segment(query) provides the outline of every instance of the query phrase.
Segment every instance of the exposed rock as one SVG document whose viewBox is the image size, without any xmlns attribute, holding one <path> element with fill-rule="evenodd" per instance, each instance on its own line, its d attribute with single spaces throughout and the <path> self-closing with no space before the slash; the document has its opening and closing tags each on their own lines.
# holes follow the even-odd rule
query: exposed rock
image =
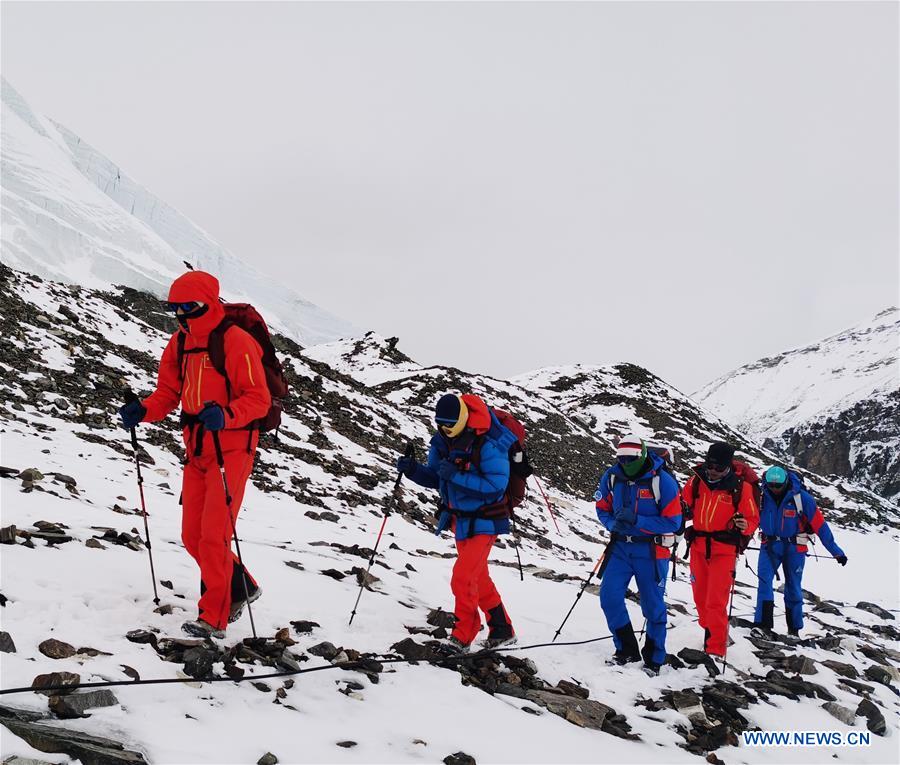
<svg viewBox="0 0 900 765">
<path fill-rule="evenodd" d="M 24 470 L 17 476 L 20 480 L 34 483 L 43 480 L 44 476 L 37 468 L 29 468 Z"/>
<path fill-rule="evenodd" d="M 156 650 L 158 646 L 157 636 L 152 632 L 139 629 L 130 631 L 125 635 L 126 639 L 133 643 L 144 644 L 151 644 Z"/>
<path fill-rule="evenodd" d="M 590 693 L 589 689 L 566 680 L 560 680 L 557 684 L 557 686 L 564 694 L 585 699 L 589 698 Z M 516 675 L 512 674 L 511 677 L 519 677 Z"/>
<path fill-rule="evenodd" d="M 276 631 L 274 638 L 275 641 L 286 646 L 291 646 L 296 644 L 296 642 L 290 635 L 289 627 L 284 627 Z"/>
<path fill-rule="evenodd" d="M 64 688 L 64 686 L 76 686 L 80 684 L 81 679 L 79 674 L 67 672 L 55 672 L 47 674 L 42 674 L 35 677 L 31 687 L 37 689 L 37 691 L 46 695 L 60 695 L 73 692 Z M 58 688 L 57 690 L 52 691 L 42 690 L 49 688 Z"/>
<path fill-rule="evenodd" d="M 461 751 L 460 751 L 444 757 L 442 761 L 445 765 L 477 765 L 476 760 L 470 755 Z"/>
<path fill-rule="evenodd" d="M 452 630 L 456 623 L 456 618 L 455 614 L 443 610 L 439 608 L 430 610 L 426 619 L 427 623 L 435 627 L 440 627 L 448 630 Z"/>
<path fill-rule="evenodd" d="M 105 545 L 102 544 L 97 538 L 91 537 L 85 541 L 85 546 L 89 548 L 96 549 L 106 549 Z"/>
<path fill-rule="evenodd" d="M 856 713 L 866 717 L 868 730 L 880 736 L 885 736 L 887 729 L 886 722 L 883 714 L 879 708 L 869 699 L 864 699 L 859 703 Z"/>
<path fill-rule="evenodd" d="M 257 765 L 276 765 L 279 761 L 277 757 L 273 754 L 271 752 L 267 752 L 257 761 Z"/>
<path fill-rule="evenodd" d="M 346 575 L 341 572 L 334 569 L 328 569 L 320 572 L 321 574 L 329 577 L 334 579 L 338 581 L 342 580 Z"/>
<path fill-rule="evenodd" d="M 11 525 L 0 529 L 0 544 L 16 544 L 17 529 L 15 525 Z"/>
<path fill-rule="evenodd" d="M 52 659 L 65 659 L 75 655 L 76 651 L 75 647 L 65 642 L 50 638 L 44 641 L 39 644 L 38 649 L 42 654 Z"/>
<path fill-rule="evenodd" d="M 13 733 L 23 739 L 30 745 L 41 752 L 65 754 L 80 761 L 84 765 L 146 765 L 146 761 L 141 753 L 125 749 L 121 743 L 109 739 L 91 735 L 69 728 L 65 728 L 40 722 L 29 722 L 1 717 L 0 722 Z"/>
<path fill-rule="evenodd" d="M 607 718 L 616 714 L 614 709 L 599 702 L 559 694 L 543 690 L 528 690 L 525 694 L 525 698 L 581 727 L 598 730 L 602 730 Z"/>
<path fill-rule="evenodd" d="M 374 584 L 380 581 L 380 579 L 371 573 L 360 567 L 353 566 L 351 571 L 356 577 L 357 581 L 357 585 L 364 586 L 366 589 L 371 590 Z"/>
<path fill-rule="evenodd" d="M 17 651 L 13 640 L 9 633 L 4 631 L 0 631 L 0 652 L 13 653 Z"/>
<path fill-rule="evenodd" d="M 864 601 L 861 601 L 856 604 L 856 608 L 870 613 L 883 619 L 889 620 L 893 620 L 896 618 L 894 614 L 880 606 L 876 604 Z"/>
<path fill-rule="evenodd" d="M 779 663 L 782 670 L 799 674 L 808 675 L 817 674 L 817 670 L 814 661 L 808 657 L 801 655 L 793 655 L 787 657 Z"/>
<path fill-rule="evenodd" d="M 81 693 L 77 692 L 65 695 L 55 695 L 50 697 L 49 707 L 56 716 L 62 719 L 70 719 L 88 716 L 84 713 L 90 709 L 113 706 L 119 703 L 113 692 L 107 689 L 100 689 Z"/>
<path fill-rule="evenodd" d="M 306 634 L 311 633 L 314 628 L 319 628 L 321 624 L 311 621 L 300 620 L 296 621 L 291 621 L 290 623 L 297 634 Z"/>
<path fill-rule="evenodd" d="M 857 670 L 853 665 L 829 659 L 821 662 L 822 665 L 831 669 L 839 675 L 848 678 L 856 678 L 859 676 Z"/>
<path fill-rule="evenodd" d="M 711 657 L 703 651 L 689 648 L 685 648 L 678 652 L 677 656 L 682 659 L 685 663 L 693 668 L 701 665 L 705 667 L 710 677 L 717 677 L 721 672 Z"/>
<path fill-rule="evenodd" d="M 685 715 L 691 722 L 694 726 L 710 727 L 711 724 L 702 706 L 700 699 L 694 691 L 690 690 L 677 691 L 672 694 L 672 702 L 676 710 Z"/>
<path fill-rule="evenodd" d="M 896 681 L 898 673 L 896 669 L 892 667 L 888 667 L 876 664 L 865 669 L 864 673 L 867 678 L 873 681 L 886 685 L 891 685 L 892 681 Z"/>
<path fill-rule="evenodd" d="M 339 654 L 339 649 L 331 643 L 327 641 L 325 641 L 315 645 L 308 649 L 307 649 L 310 654 L 324 658 L 329 661 Z"/>
<path fill-rule="evenodd" d="M 440 659 L 439 655 L 427 646 L 417 643 L 411 638 L 407 638 L 391 646 L 391 650 L 395 651 L 409 661 L 418 661 L 435 662 Z"/>
<path fill-rule="evenodd" d="M 199 679 L 209 676 L 212 671 L 213 664 L 221 659 L 217 651 L 202 647 L 194 647 L 187 650 L 183 653 L 184 670 L 187 675 Z"/>
<path fill-rule="evenodd" d="M 343 741 L 337 742 L 337 746 L 344 748 L 352 748 L 357 746 L 357 742 L 350 740 Z"/>
<path fill-rule="evenodd" d="M 857 715 L 854 711 L 838 704 L 834 702 L 826 702 L 822 707 L 831 714 L 835 718 L 849 726 L 853 726 Z"/>
<path fill-rule="evenodd" d="M 847 678 L 842 678 L 839 683 L 860 695 L 866 696 L 869 694 L 874 693 L 875 689 L 874 686 L 851 679 Z"/>
</svg>

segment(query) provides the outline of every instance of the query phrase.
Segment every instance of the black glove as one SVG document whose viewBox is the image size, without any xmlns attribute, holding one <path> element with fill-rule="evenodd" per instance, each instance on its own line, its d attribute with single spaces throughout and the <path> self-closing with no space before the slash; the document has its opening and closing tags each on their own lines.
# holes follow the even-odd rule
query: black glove
<svg viewBox="0 0 900 765">
<path fill-rule="evenodd" d="M 684 538 L 688 546 L 690 546 L 696 537 L 696 532 L 693 525 L 685 527 L 684 533 Z"/>
<path fill-rule="evenodd" d="M 437 471 L 440 478 L 445 481 L 450 481 L 459 470 L 455 464 L 449 460 L 443 458 L 439 465 Z"/>
<path fill-rule="evenodd" d="M 846 555 L 841 555 L 836 557 L 837 562 L 842 566 L 842 567 L 847 565 L 848 559 Z"/>
<path fill-rule="evenodd" d="M 225 425 L 225 416 L 224 411 L 220 405 L 213 403 L 207 403 L 205 407 L 198 413 L 197 417 L 207 431 L 212 432 L 222 430 Z"/>
<path fill-rule="evenodd" d="M 396 463 L 397 471 L 408 478 L 412 478 L 418 467 L 418 463 L 414 458 L 405 456 L 399 458 Z"/>
<path fill-rule="evenodd" d="M 122 428 L 130 429 L 142 422 L 147 413 L 147 410 L 138 399 L 136 399 L 121 407 L 118 411 L 122 424 Z"/>
</svg>

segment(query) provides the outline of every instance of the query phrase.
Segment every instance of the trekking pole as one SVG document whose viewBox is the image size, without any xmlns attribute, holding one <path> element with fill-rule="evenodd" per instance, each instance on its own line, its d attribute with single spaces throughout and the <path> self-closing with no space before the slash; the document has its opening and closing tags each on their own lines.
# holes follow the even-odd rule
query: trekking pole
<svg viewBox="0 0 900 765">
<path fill-rule="evenodd" d="M 539 480 L 535 473 L 534 478 L 546 504 L 550 515 L 553 521 L 556 528 L 557 533 L 561 533 L 558 525 L 556 517 L 553 511 L 552 506 Z"/>
<path fill-rule="evenodd" d="M 229 489 L 218 431 L 211 431 L 215 449 L 217 461 L 222 478 L 224 491 L 239 563 L 241 570 L 241 576 L 246 604 L 254 640 L 258 639 L 254 621 L 247 582 L 247 572 L 243 562 L 239 539 L 236 530 L 236 526 L 232 504 L 232 497 Z"/>
<path fill-rule="evenodd" d="M 727 666 L 727 659 L 728 645 L 730 637 L 730 621 L 732 617 L 734 597 L 736 581 L 736 573 L 738 553 L 736 552 L 734 564 L 732 570 L 732 582 L 730 596 L 729 607 L 726 625 L 725 647 L 723 655 L 722 668 L 723 679 Z"/>
<path fill-rule="evenodd" d="M 515 539 L 515 544 L 514 546 L 516 554 L 517 559 L 517 563 L 520 575 L 520 581 L 524 581 L 524 575 L 519 550 L 520 538 L 516 538 L 515 520 L 512 516 L 511 521 L 513 536 Z"/>
<path fill-rule="evenodd" d="M 348 625 L 352 625 L 362 593 L 365 588 L 369 573 L 373 565 L 377 552 L 385 527 L 387 519 L 391 512 L 394 502 L 399 495 L 399 489 L 403 477 L 403 473 L 398 471 L 397 477 L 393 486 L 392 494 L 384 511 L 382 523 L 371 555 L 360 585 L 360 590 L 358 594 L 351 613 Z M 415 454 L 414 444 L 411 440 L 407 445 L 404 456 L 408 458 L 413 458 Z"/>
<path fill-rule="evenodd" d="M 145 542 L 148 552 L 154 596 L 154 605 L 159 606 L 160 602 L 157 587 L 148 522 L 148 515 L 146 509 L 143 487 L 143 480 L 139 456 L 139 447 L 136 434 L 136 429 L 133 425 L 130 429 L 130 435 L 137 475 L 137 479 L 143 519 L 145 530 Z M 140 399 L 131 389 L 125 391 L 125 403 L 129 404 Z"/>
<path fill-rule="evenodd" d="M 573 603 L 560 626 L 557 630 L 551 642 L 555 642 L 578 602 L 595 574 L 597 575 L 598 581 L 601 579 L 610 559 L 610 553 L 616 538 L 611 536 L 610 540 L 607 544 L 602 554 L 595 564 L 594 567 L 582 585 Z"/>
</svg>

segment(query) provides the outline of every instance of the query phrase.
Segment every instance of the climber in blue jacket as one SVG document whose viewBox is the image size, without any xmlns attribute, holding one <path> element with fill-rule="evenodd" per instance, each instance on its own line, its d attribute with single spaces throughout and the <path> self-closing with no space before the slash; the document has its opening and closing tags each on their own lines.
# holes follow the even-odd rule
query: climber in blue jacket
<svg viewBox="0 0 900 765">
<path fill-rule="evenodd" d="M 806 489 L 799 475 L 780 466 L 773 466 L 768 469 L 761 484 L 760 520 L 761 544 L 758 566 L 759 581 L 755 619 L 756 625 L 769 629 L 774 627 L 774 601 L 773 580 L 780 566 L 785 574 L 784 597 L 788 634 L 798 635 L 803 626 L 803 607 L 802 578 L 811 533 L 816 534 L 830 554 L 843 566 L 847 564 L 847 557 L 835 541 L 832 533 L 813 497 Z"/>
<path fill-rule="evenodd" d="M 674 535 L 681 525 L 682 512 L 678 482 L 665 468 L 664 460 L 648 450 L 646 443 L 636 435 L 622 437 L 617 448 L 617 462 L 603 474 L 595 495 L 597 517 L 612 534 L 607 554 L 611 556 L 600 585 L 600 602 L 615 645 L 613 662 L 620 665 L 643 659 L 645 672 L 655 676 L 666 659 L 666 606 L 664 598 L 671 546 L 674 542 Z M 632 578 L 636 579 L 642 611 L 647 621 L 645 644 L 640 651 L 625 604 L 626 591 Z"/>
</svg>

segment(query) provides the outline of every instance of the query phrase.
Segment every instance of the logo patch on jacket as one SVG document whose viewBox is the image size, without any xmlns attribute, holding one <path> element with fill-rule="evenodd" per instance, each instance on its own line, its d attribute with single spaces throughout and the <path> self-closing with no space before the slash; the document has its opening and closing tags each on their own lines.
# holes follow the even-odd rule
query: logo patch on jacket
<svg viewBox="0 0 900 765">
<path fill-rule="evenodd" d="M 654 499 L 654 496 L 651 489 L 639 489 L 638 494 L 638 499 Z"/>
<path fill-rule="evenodd" d="M 794 510 L 785 510 L 784 513 L 784 517 L 789 518 L 797 517 L 796 516 L 796 511 Z"/>
</svg>

